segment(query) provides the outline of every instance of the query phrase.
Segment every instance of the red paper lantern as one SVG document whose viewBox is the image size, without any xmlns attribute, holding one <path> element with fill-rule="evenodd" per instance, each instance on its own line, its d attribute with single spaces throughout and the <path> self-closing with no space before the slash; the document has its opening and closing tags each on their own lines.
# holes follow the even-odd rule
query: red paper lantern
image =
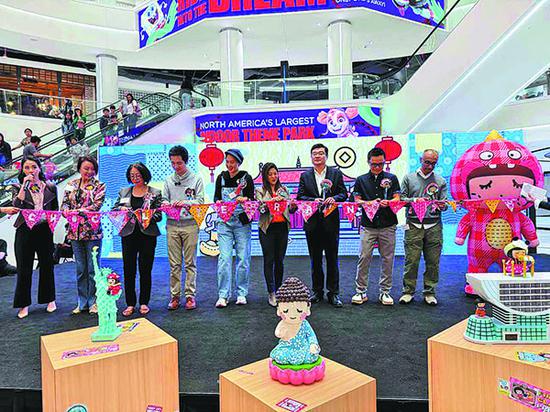
<svg viewBox="0 0 550 412">
<path fill-rule="evenodd" d="M 223 163 L 224 159 L 224 152 L 217 147 L 215 143 L 208 143 L 204 149 L 200 152 L 199 156 L 199 160 L 201 164 L 209 168 L 212 184 L 214 181 L 214 172 L 215 168 Z"/>
<path fill-rule="evenodd" d="M 398 158 L 402 153 L 402 149 L 401 145 L 397 142 L 390 136 L 381 137 L 381 141 L 374 146 L 381 149 L 385 152 L 386 166 L 386 171 L 390 171 L 390 163 Z"/>
</svg>

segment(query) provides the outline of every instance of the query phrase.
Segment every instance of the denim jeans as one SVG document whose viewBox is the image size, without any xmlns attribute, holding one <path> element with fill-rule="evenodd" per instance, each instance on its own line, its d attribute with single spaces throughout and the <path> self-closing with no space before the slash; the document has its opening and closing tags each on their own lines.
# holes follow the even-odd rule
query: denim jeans
<svg viewBox="0 0 550 412">
<path fill-rule="evenodd" d="M 97 246 L 101 250 L 101 240 L 90 240 L 86 241 L 72 241 L 72 247 L 76 264 L 77 289 L 78 293 L 78 307 L 82 310 L 90 308 L 96 302 L 96 287 L 94 277 L 93 261 L 92 252 L 92 248 Z"/>
<path fill-rule="evenodd" d="M 235 215 L 227 222 L 220 221 L 217 228 L 218 238 L 218 242 L 220 253 L 218 259 L 217 277 L 218 283 L 218 297 L 227 299 L 231 296 L 232 276 L 232 257 L 234 248 L 236 255 L 236 272 L 235 279 L 237 296 L 247 297 L 249 285 L 249 273 L 251 253 L 251 224 L 243 225 Z"/>
</svg>

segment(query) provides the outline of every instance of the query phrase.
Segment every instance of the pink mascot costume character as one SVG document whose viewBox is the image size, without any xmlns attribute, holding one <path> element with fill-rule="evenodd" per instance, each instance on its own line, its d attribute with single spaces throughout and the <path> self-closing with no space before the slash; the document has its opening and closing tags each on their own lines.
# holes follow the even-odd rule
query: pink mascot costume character
<svg viewBox="0 0 550 412">
<path fill-rule="evenodd" d="M 455 241 L 458 245 L 463 245 L 468 234 L 468 273 L 486 273 L 492 264 L 506 258 L 503 249 L 515 237 L 521 238 L 521 234 L 529 241 L 531 246 L 536 247 L 539 243 L 533 223 L 522 211 L 529 207 L 530 203 L 520 198 L 522 184 L 527 183 L 542 187 L 543 177 L 541 166 L 536 158 L 530 151 L 520 144 L 506 140 L 496 131 L 492 131 L 483 142 L 475 145 L 466 151 L 456 164 L 453 170 L 450 182 L 452 196 L 457 201 L 470 199 L 482 201 L 478 204 L 464 204 L 469 211 L 461 220 L 458 225 Z M 493 212 L 489 209 L 484 200 L 502 200 Z M 476 293 L 470 285 L 466 285 L 465 293 L 472 295 Z"/>
</svg>

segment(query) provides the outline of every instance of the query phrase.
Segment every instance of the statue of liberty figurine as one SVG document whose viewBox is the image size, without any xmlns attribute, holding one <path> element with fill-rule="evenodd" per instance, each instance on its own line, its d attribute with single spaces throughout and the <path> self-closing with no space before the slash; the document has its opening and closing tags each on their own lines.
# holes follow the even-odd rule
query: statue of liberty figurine
<svg viewBox="0 0 550 412">
<path fill-rule="evenodd" d="M 117 319 L 117 309 L 116 301 L 121 297 L 121 288 L 118 275 L 109 268 L 99 268 L 97 256 L 98 254 L 98 248 L 94 247 L 92 251 L 94 270 L 94 279 L 96 283 L 96 297 L 98 312 L 99 327 L 97 331 L 92 334 L 92 341 L 113 341 L 121 334 L 122 329 L 118 327 L 116 323 Z"/>
</svg>

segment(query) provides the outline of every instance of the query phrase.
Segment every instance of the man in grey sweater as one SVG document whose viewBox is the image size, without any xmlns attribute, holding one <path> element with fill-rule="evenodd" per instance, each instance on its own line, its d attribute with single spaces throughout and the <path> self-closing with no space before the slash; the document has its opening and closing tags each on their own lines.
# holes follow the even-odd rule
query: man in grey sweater
<svg viewBox="0 0 550 412">
<path fill-rule="evenodd" d="M 423 296 L 426 304 L 437 305 L 437 300 L 435 296 L 435 289 L 439 279 L 439 265 L 443 242 L 441 212 L 447 208 L 445 201 L 447 197 L 447 183 L 442 177 L 433 173 L 438 160 L 438 152 L 432 149 L 428 149 L 423 152 L 421 160 L 421 167 L 416 171 L 405 176 L 401 185 L 401 200 L 413 202 L 421 198 L 436 201 L 433 205 L 429 207 L 421 223 L 410 205 L 407 209 L 407 218 L 405 236 L 405 264 L 403 282 L 403 294 L 398 303 L 407 304 L 412 301 L 416 288 L 420 258 L 423 252 L 425 264 Z"/>
<path fill-rule="evenodd" d="M 165 181 L 163 193 L 163 204 L 182 207 L 179 221 L 168 217 L 167 222 L 167 237 L 168 255 L 170 267 L 170 285 L 171 299 L 167 309 L 176 310 L 180 304 L 182 265 L 184 261 L 186 274 L 185 285 L 185 309 L 190 310 L 196 308 L 196 259 L 199 227 L 187 208 L 192 205 L 204 203 L 204 189 L 202 179 L 187 168 L 188 152 L 184 147 L 179 145 L 171 148 L 169 152 L 170 160 L 175 173 L 169 176 Z"/>
</svg>

